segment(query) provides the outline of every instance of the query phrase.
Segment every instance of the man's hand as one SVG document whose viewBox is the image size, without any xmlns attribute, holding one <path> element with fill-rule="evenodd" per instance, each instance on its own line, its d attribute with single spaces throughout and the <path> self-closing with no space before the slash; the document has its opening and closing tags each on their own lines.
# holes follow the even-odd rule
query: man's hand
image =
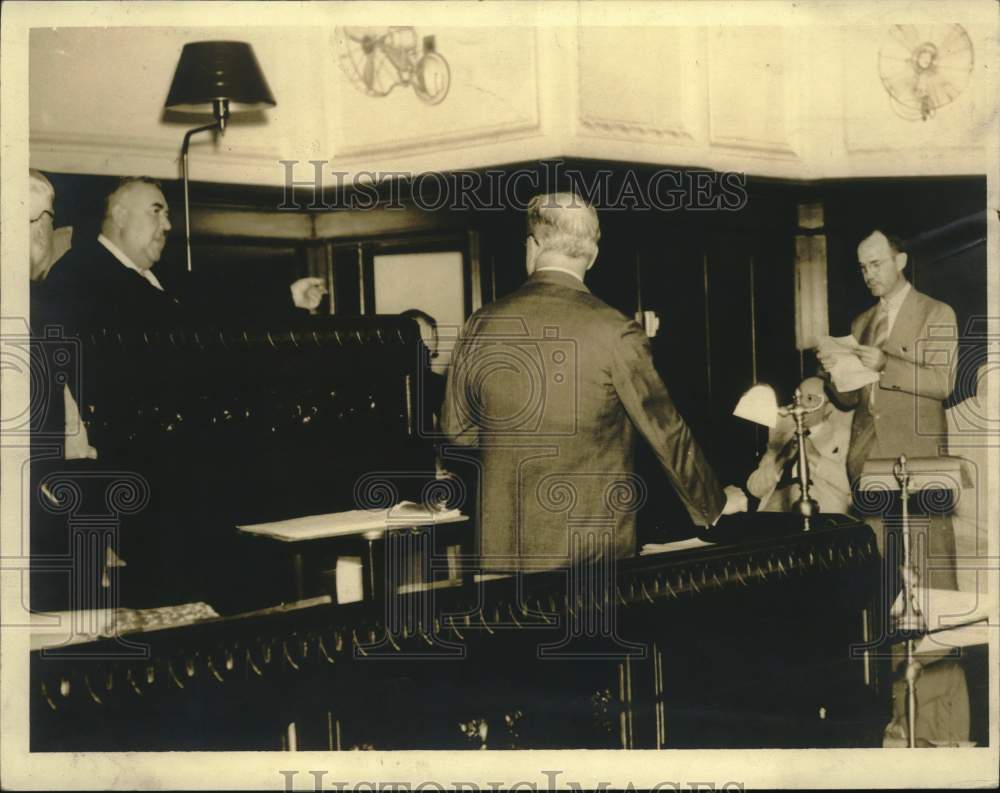
<svg viewBox="0 0 1000 793">
<path fill-rule="evenodd" d="M 293 282 L 290 286 L 293 302 L 296 307 L 313 311 L 318 307 L 327 290 L 323 279 L 318 277 L 306 277 Z"/>
<path fill-rule="evenodd" d="M 734 485 L 729 485 L 724 488 L 724 492 L 726 496 L 726 502 L 721 515 L 729 515 L 741 512 L 746 512 L 748 508 L 748 500 L 745 492 L 740 488 Z"/>
<path fill-rule="evenodd" d="M 798 452 L 798 447 L 797 438 L 794 436 L 787 441 L 777 454 L 775 458 L 775 466 L 780 472 L 787 464 Z"/>
<path fill-rule="evenodd" d="M 879 372 L 883 370 L 887 363 L 887 356 L 880 348 L 866 345 L 860 345 L 857 349 L 856 354 L 863 365 L 872 370 Z"/>
<path fill-rule="evenodd" d="M 819 366 L 819 370 L 817 374 L 825 379 L 828 379 L 830 371 L 834 365 L 837 356 L 828 353 L 824 354 L 817 351 L 816 354 Z"/>
</svg>

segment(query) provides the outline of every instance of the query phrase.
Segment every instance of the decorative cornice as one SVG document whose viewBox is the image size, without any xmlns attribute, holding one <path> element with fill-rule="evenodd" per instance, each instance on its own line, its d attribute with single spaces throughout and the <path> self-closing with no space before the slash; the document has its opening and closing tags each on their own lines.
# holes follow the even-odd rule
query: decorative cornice
<svg viewBox="0 0 1000 793">
<path fill-rule="evenodd" d="M 96 133 L 41 131 L 31 130 L 29 144 L 34 151 L 45 150 L 62 153 L 78 152 L 89 157 L 96 155 L 108 157 L 109 159 L 132 155 L 178 163 L 180 155 L 180 142 L 184 132 L 178 132 L 175 142 L 146 136 L 111 135 Z M 191 160 L 208 159 L 229 165 L 258 166 L 265 163 L 274 163 L 283 158 L 281 153 L 275 149 L 253 146 L 242 146 L 237 150 L 221 148 L 202 153 L 193 148 L 191 154 Z"/>
<path fill-rule="evenodd" d="M 432 152 L 440 150 L 452 149 L 459 145 L 475 146 L 492 144 L 500 141 L 534 136 L 541 133 L 541 125 L 537 105 L 537 91 L 536 102 L 532 117 L 490 126 L 478 127 L 429 140 L 425 137 L 415 137 L 408 139 L 386 141 L 370 145 L 338 147 L 334 160 L 339 162 L 365 156 L 390 153 L 399 154 Z"/>
<path fill-rule="evenodd" d="M 798 153 L 788 142 L 768 142 L 732 136 L 710 135 L 709 142 L 712 149 L 733 149 L 762 156 L 779 156 L 783 158 L 799 159 Z"/>
<path fill-rule="evenodd" d="M 581 126 L 602 137 L 611 137 L 619 140 L 623 139 L 643 142 L 649 140 L 659 141 L 668 140 L 673 143 L 684 145 L 693 145 L 697 143 L 693 135 L 682 128 L 675 126 L 655 126 L 630 120 L 589 116 L 580 116 L 579 122 Z"/>
</svg>

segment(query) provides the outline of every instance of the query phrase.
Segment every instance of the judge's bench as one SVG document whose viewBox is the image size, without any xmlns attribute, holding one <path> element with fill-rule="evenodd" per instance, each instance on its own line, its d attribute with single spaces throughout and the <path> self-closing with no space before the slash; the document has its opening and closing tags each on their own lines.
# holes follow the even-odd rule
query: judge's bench
<svg viewBox="0 0 1000 793">
<path fill-rule="evenodd" d="M 793 515 L 754 514 L 730 518 L 697 540 L 613 564 L 593 588 L 584 568 L 507 576 L 481 574 L 476 565 L 474 466 L 457 480 L 436 479 L 433 447 L 421 434 L 419 331 L 410 320 L 388 317 L 308 318 L 278 326 L 201 327 L 92 332 L 71 346 L 80 359 L 79 402 L 98 460 L 64 461 L 35 443 L 31 475 L 32 609 L 59 615 L 33 637 L 30 672 L 31 751 L 64 751 L 827 747 L 879 745 L 888 710 L 888 689 L 879 685 L 872 615 L 880 564 L 870 528 L 842 516 L 818 515 L 808 533 Z M 293 541 L 236 528 L 356 510 L 387 517 L 383 526 Z M 433 505 L 422 512 L 391 511 L 402 501 Z"/>
</svg>

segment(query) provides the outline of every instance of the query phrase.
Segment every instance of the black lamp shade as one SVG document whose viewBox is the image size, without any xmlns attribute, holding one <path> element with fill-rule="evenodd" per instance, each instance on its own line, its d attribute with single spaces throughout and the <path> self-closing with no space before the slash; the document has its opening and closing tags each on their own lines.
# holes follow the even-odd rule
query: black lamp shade
<svg viewBox="0 0 1000 793">
<path fill-rule="evenodd" d="M 272 107 L 276 104 L 250 45 L 243 42 L 219 41 L 192 42 L 184 45 L 166 102 L 164 107 L 184 112 L 200 112 L 211 111 L 214 100 L 227 100 L 230 114 Z"/>
</svg>

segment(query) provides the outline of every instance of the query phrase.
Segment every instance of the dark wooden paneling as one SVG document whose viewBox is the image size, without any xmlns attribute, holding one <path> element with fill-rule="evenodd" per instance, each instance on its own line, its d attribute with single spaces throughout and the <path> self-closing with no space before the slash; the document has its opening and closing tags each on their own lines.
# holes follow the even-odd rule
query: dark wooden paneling
<svg viewBox="0 0 1000 793">
<path fill-rule="evenodd" d="M 653 211 L 600 205 L 602 236 L 599 259 L 586 280 L 596 295 L 631 317 L 640 304 L 661 316 L 660 333 L 652 342 L 654 360 L 678 406 L 725 480 L 743 481 L 763 440 L 760 430 L 730 416 L 739 395 L 755 380 L 773 385 L 782 399 L 788 399 L 801 374 L 799 355 L 794 346 L 794 259 L 795 207 L 799 202 L 820 201 L 826 211 L 831 332 L 846 334 L 851 318 L 873 302 L 858 273 L 855 246 L 875 225 L 918 240 L 911 269 L 920 288 L 954 305 L 963 331 L 972 318 L 985 314 L 985 245 L 967 245 L 976 232 L 950 225 L 985 208 L 985 179 L 969 177 L 853 180 L 803 183 L 756 179 L 747 181 L 747 201 L 729 211 Z M 413 212 L 381 212 L 390 224 L 345 222 L 330 225 L 337 313 L 360 313 L 363 274 L 358 269 L 357 246 L 433 235 L 473 232 L 478 233 L 484 302 L 511 292 L 524 282 L 524 206 L 475 211 L 463 209 L 414 216 Z M 55 175 L 58 223 L 77 225 L 77 234 L 95 234 L 100 218 L 100 194 L 114 183 L 113 178 Z M 262 210 L 281 203 L 280 192 L 198 184 L 196 206 Z M 612 173 L 605 199 L 615 195 L 631 171 L 644 184 L 656 168 L 619 163 L 570 161 L 562 169 L 576 168 L 589 184 L 602 168 Z M 304 274 L 298 263 L 261 240 L 260 256 L 246 257 L 261 263 L 271 257 L 284 280 Z M 164 270 L 183 267 L 183 224 L 178 221 L 160 266 Z M 178 182 L 167 182 L 163 188 L 178 218 L 181 196 Z M 567 189 L 569 182 L 547 185 L 544 166 L 528 163 L 538 174 L 537 189 Z M 195 238 L 195 261 L 202 254 L 221 240 Z M 804 356 L 806 375 L 814 364 L 811 354 Z M 928 230 L 949 227 L 948 234 L 927 235 Z"/>
<path fill-rule="evenodd" d="M 753 382 L 752 355 L 752 300 L 750 267 L 753 256 L 753 241 L 743 233 L 716 233 L 708 242 L 706 253 L 708 267 L 708 320 L 710 344 L 709 360 L 711 381 L 710 403 L 712 415 L 712 430 L 710 452 L 719 476 L 727 481 L 742 481 L 753 465 L 756 436 L 753 424 L 731 416 L 740 396 Z"/>
<path fill-rule="evenodd" d="M 818 193 L 825 204 L 828 245 L 828 268 L 831 330 L 836 334 L 848 332 L 851 319 L 874 302 L 862 280 L 858 268 L 856 248 L 861 239 L 876 228 L 893 233 L 905 240 L 919 237 L 968 216 L 983 212 L 986 205 L 986 183 L 983 177 L 858 180 L 846 182 L 832 182 L 821 186 Z M 950 298 L 960 303 L 985 293 L 985 256 L 982 256 L 980 275 L 969 275 L 962 289 L 952 290 Z M 918 273 L 921 288 L 933 296 L 934 281 Z M 906 272 L 913 279 L 915 268 L 911 265 Z M 919 262 L 919 250 L 913 258 Z"/>
<path fill-rule="evenodd" d="M 874 303 L 859 274 L 855 246 L 874 228 L 897 234 L 910 248 L 906 274 L 918 289 L 949 304 L 956 312 L 960 336 L 959 375 L 950 403 L 957 403 L 971 395 L 975 387 L 975 371 L 985 360 L 985 326 L 976 320 L 987 316 L 987 269 L 985 235 L 986 181 L 981 177 L 862 180 L 822 185 L 821 192 L 826 208 L 830 325 L 834 335 L 848 334 L 852 318 Z"/>
</svg>

